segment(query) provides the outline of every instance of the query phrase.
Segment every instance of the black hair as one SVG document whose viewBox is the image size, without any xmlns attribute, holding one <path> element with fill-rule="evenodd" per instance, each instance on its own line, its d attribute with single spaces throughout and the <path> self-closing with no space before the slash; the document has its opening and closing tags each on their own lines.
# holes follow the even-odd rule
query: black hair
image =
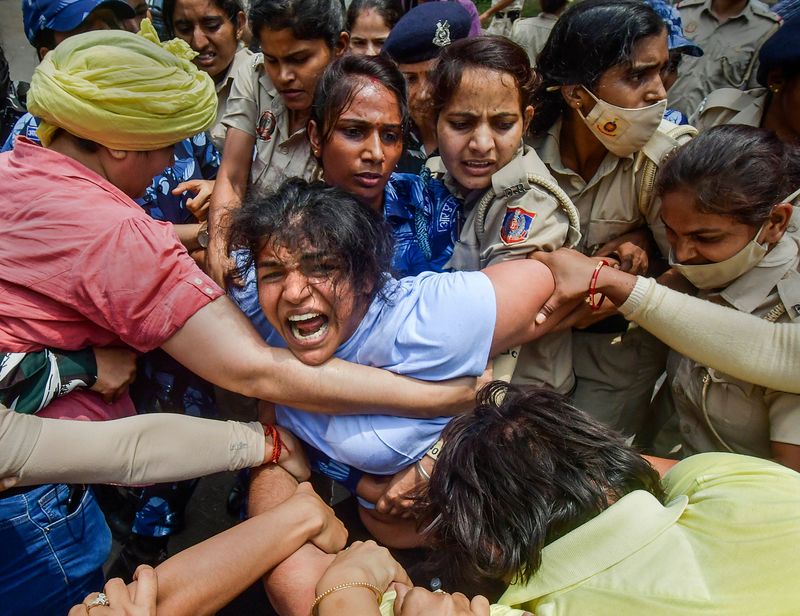
<svg viewBox="0 0 800 616">
<path fill-rule="evenodd" d="M 567 5 L 569 0 L 540 0 L 539 4 L 542 12 L 553 14 L 557 14 L 561 10 Z"/>
<path fill-rule="evenodd" d="M 43 47 L 49 50 L 56 48 L 55 33 L 54 29 L 44 28 L 37 32 L 34 38 L 31 42 L 32 45 L 37 51 Z"/>
<path fill-rule="evenodd" d="M 541 79 L 533 94 L 534 115 L 531 125 L 531 131 L 534 135 L 546 132 L 558 119 L 567 106 L 558 86 L 567 85 L 581 85 L 593 90 L 603 74 L 614 66 L 631 62 L 634 47 L 642 39 L 664 32 L 666 27 L 661 17 L 647 4 L 638 0 L 585 0 L 571 6 L 557 20 L 545 45 L 536 59 L 536 70 Z"/>
<path fill-rule="evenodd" d="M 543 388 L 523 388 L 496 381 L 480 390 L 474 411 L 455 417 L 443 431 L 444 447 L 433 470 L 420 513 L 421 519 L 431 521 L 425 530 L 434 550 L 428 565 L 442 573 L 445 584 L 452 590 L 485 588 L 485 580 L 527 582 L 540 566 L 542 548 L 598 515 L 616 501 L 634 490 L 646 490 L 663 502 L 664 495 L 658 473 L 616 433 L 573 406 L 560 394 Z"/>
<path fill-rule="evenodd" d="M 320 78 L 316 86 L 310 117 L 316 124 L 320 140 L 323 144 L 329 140 L 338 118 L 351 103 L 359 90 L 367 82 L 374 79 L 395 95 L 399 107 L 404 133 L 409 123 L 409 114 L 405 80 L 394 61 L 385 56 L 366 56 L 351 54 L 346 54 L 329 65 Z"/>
<path fill-rule="evenodd" d="M 486 35 L 478 37 L 459 39 L 443 49 L 434 70 L 431 86 L 434 115 L 438 115 L 455 94 L 467 69 L 486 69 L 512 75 L 520 96 L 521 111 L 530 104 L 532 92 L 537 80 L 536 76 L 531 68 L 529 59 L 524 49 L 504 36 Z"/>
<path fill-rule="evenodd" d="M 391 29 L 399 20 L 403 13 L 400 4 L 395 0 L 353 0 L 348 8 L 346 16 L 346 29 L 350 33 L 361 13 L 367 10 L 373 10 L 381 17 L 388 28 Z"/>
<path fill-rule="evenodd" d="M 10 76 L 9 65 L 1 45 L 0 48 L 0 113 L 4 110 L 6 105 L 8 93 L 10 86 Z"/>
<path fill-rule="evenodd" d="M 330 49 L 334 49 L 344 29 L 344 12 L 341 0 L 252 0 L 248 18 L 254 36 L 258 37 L 263 27 L 275 31 L 289 28 L 296 39 L 301 40 L 323 39 Z"/>
<path fill-rule="evenodd" d="M 265 194 L 250 192 L 233 220 L 230 239 L 230 249 L 246 249 L 250 255 L 242 268 L 243 273 L 253 264 L 257 255 L 266 246 L 281 247 L 297 255 L 312 246 L 327 262 L 333 263 L 335 271 L 331 274 L 336 285 L 349 282 L 366 303 L 381 291 L 383 281 L 390 270 L 394 246 L 393 235 L 383 217 L 339 188 L 329 187 L 320 182 L 311 183 L 299 178 L 290 178 L 282 183 L 274 192 Z"/>
<path fill-rule="evenodd" d="M 800 146 L 782 142 L 772 131 L 741 125 L 721 125 L 702 133 L 675 151 L 660 168 L 656 188 L 659 195 L 683 190 L 693 195 L 696 207 L 702 212 L 730 216 L 743 224 L 759 226 L 767 220 L 773 207 L 800 186 Z"/>
<path fill-rule="evenodd" d="M 221 10 L 234 25 L 237 26 L 237 16 L 244 11 L 242 3 L 238 0 L 211 0 L 216 7 Z M 177 0 L 164 0 L 163 9 L 163 18 L 169 37 L 175 37 L 174 22 L 174 13 Z"/>
</svg>

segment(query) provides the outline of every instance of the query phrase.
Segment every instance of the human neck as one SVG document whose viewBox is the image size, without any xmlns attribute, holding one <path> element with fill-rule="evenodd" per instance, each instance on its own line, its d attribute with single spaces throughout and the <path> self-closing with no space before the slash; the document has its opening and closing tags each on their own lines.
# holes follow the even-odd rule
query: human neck
<svg viewBox="0 0 800 616">
<path fill-rule="evenodd" d="M 784 109 L 778 94 L 769 93 L 767 97 L 766 106 L 762 119 L 761 127 L 773 131 L 783 143 L 795 143 L 800 142 L 800 135 L 790 128 L 791 124 L 785 116 Z"/>
<path fill-rule="evenodd" d="M 723 22 L 740 14 L 747 4 L 748 4 L 749 0 L 712 0 L 710 7 L 714 15 Z"/>
<path fill-rule="evenodd" d="M 576 172 L 587 182 L 593 177 L 606 155 L 607 150 L 591 132 L 576 110 L 569 109 L 563 115 L 559 144 L 562 163 L 568 168 Z"/>
<path fill-rule="evenodd" d="M 289 109 L 289 130 L 290 134 L 293 134 L 304 127 L 305 127 L 310 116 L 310 109 L 298 110 Z"/>
<path fill-rule="evenodd" d="M 419 131 L 419 136 L 424 146 L 426 154 L 429 155 L 436 151 L 438 144 L 435 127 L 435 122 L 431 119 L 426 117 L 419 122 L 415 122 Z"/>
<path fill-rule="evenodd" d="M 83 165 L 107 180 L 108 177 L 101 160 L 97 152 L 90 152 L 80 147 L 73 136 L 63 131 L 59 131 L 56 136 L 47 148 L 70 158 Z"/>
</svg>

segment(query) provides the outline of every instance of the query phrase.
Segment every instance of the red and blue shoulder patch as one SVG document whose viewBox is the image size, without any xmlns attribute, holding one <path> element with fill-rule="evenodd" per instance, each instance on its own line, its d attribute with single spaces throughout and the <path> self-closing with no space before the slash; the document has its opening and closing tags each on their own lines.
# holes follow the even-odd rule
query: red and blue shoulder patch
<svg viewBox="0 0 800 616">
<path fill-rule="evenodd" d="M 512 245 L 523 242 L 528 238 L 531 227 L 536 214 L 519 207 L 507 208 L 503 221 L 500 233 L 501 239 L 505 245 Z"/>
</svg>

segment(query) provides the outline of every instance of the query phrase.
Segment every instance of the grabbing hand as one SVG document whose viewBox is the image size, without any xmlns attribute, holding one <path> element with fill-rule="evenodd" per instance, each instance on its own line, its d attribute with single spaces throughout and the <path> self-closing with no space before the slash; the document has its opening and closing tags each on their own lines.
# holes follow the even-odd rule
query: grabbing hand
<svg viewBox="0 0 800 616">
<path fill-rule="evenodd" d="M 490 616 L 490 603 L 485 597 L 478 595 L 471 600 L 461 593 L 431 592 L 420 587 L 410 588 L 397 587 L 397 597 L 394 604 L 394 616 Z"/>
<path fill-rule="evenodd" d="M 619 270 L 636 275 L 645 275 L 648 271 L 650 263 L 650 254 L 655 253 L 655 246 L 650 233 L 645 227 L 622 235 L 606 243 L 595 253 L 595 257 L 611 257 L 619 261 Z"/>
<path fill-rule="evenodd" d="M 338 553 L 335 559 L 323 574 L 316 586 L 316 590 L 318 595 L 335 586 L 346 583 L 356 581 L 369 583 L 384 592 L 394 583 L 411 586 L 411 581 L 404 569 L 391 555 L 389 550 L 370 540 L 366 542 L 354 542 L 349 548 Z"/>
<path fill-rule="evenodd" d="M 300 514 L 298 518 L 314 521 L 315 532 L 307 539 L 326 553 L 336 553 L 344 547 L 347 539 L 348 533 L 343 524 L 335 515 L 334 510 L 324 503 L 313 489 L 310 483 L 304 482 L 299 484 L 294 494 L 284 503 L 288 506 L 293 507 Z"/>
<path fill-rule="evenodd" d="M 278 464 L 288 472 L 299 482 L 307 481 L 310 477 L 311 471 L 303 448 L 299 440 L 290 432 L 277 426 L 283 445 Z M 270 444 L 267 442 L 267 457 L 271 456 Z"/>
<path fill-rule="evenodd" d="M 86 606 L 98 598 L 99 593 L 91 593 L 85 598 L 83 603 L 74 606 L 67 616 L 156 616 L 158 588 L 156 572 L 153 568 L 147 565 L 140 565 L 133 576 L 137 583 L 133 594 L 120 578 L 113 578 L 106 583 L 103 592 L 107 601 L 101 603 L 97 603 L 90 609 Z"/>
<path fill-rule="evenodd" d="M 187 191 L 194 192 L 195 196 L 188 199 L 185 204 L 187 208 L 200 223 L 207 220 L 210 198 L 215 185 L 215 180 L 193 179 L 181 183 L 172 190 L 172 194 L 177 196 Z"/>
<path fill-rule="evenodd" d="M 94 347 L 94 351 L 97 369 L 97 380 L 90 389 L 100 394 L 106 403 L 111 403 L 120 397 L 136 377 L 136 354 L 129 349 L 109 347 Z"/>
<path fill-rule="evenodd" d="M 228 256 L 227 249 L 224 238 L 218 236 L 218 234 L 212 233 L 210 228 L 210 237 L 208 247 L 206 251 L 204 271 L 223 289 L 227 288 L 228 281 L 233 284 L 241 287 L 241 281 L 235 277 L 236 271 L 236 262 Z"/>
<path fill-rule="evenodd" d="M 412 508 L 415 502 L 414 497 L 424 486 L 426 482 L 417 469 L 416 464 L 412 464 L 393 475 L 385 491 L 376 502 L 376 509 L 379 513 L 409 519 L 413 517 Z M 433 461 L 429 458 L 423 459 L 423 465 Z"/>
</svg>

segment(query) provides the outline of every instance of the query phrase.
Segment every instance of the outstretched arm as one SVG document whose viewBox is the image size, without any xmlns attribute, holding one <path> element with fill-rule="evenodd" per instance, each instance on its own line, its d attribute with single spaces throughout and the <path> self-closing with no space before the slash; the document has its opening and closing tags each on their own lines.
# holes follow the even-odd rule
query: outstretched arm
<svg viewBox="0 0 800 616">
<path fill-rule="evenodd" d="M 374 412 L 415 417 L 431 417 L 457 413 L 469 407 L 478 386 L 476 379 L 467 378 L 437 383 L 422 382 L 385 371 L 334 359 L 315 367 L 305 365 L 295 358 L 290 351 L 266 346 L 243 314 L 225 297 L 220 297 L 199 310 L 162 347 L 185 366 L 203 378 L 221 387 L 252 397 L 301 408 L 311 411 L 358 414 Z"/>
</svg>

